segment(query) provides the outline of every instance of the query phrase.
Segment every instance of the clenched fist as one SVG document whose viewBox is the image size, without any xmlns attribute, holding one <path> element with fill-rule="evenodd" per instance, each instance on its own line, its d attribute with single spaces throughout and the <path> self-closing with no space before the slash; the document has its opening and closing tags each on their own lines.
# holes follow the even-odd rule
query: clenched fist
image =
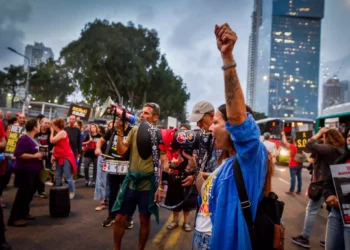
<svg viewBox="0 0 350 250">
<path fill-rule="evenodd" d="M 223 57 L 231 56 L 235 44 L 237 40 L 237 36 L 236 34 L 230 27 L 227 23 L 224 24 L 220 26 L 218 25 L 215 26 L 215 33 L 217 44 L 217 46 Z"/>
</svg>

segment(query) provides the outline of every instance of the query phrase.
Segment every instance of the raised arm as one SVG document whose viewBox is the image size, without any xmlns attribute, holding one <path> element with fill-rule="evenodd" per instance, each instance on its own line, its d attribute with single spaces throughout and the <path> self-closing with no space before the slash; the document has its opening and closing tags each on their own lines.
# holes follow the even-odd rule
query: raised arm
<svg viewBox="0 0 350 250">
<path fill-rule="evenodd" d="M 65 130 L 62 130 L 59 132 L 54 136 L 54 132 L 55 131 L 51 130 L 50 141 L 53 145 L 54 144 L 61 139 L 63 139 L 66 135 L 67 134 Z"/>
<path fill-rule="evenodd" d="M 281 133 L 282 137 L 282 140 L 283 144 L 286 149 L 290 150 L 290 144 L 287 140 L 286 136 L 284 132 Z"/>
<path fill-rule="evenodd" d="M 233 49 L 237 40 L 237 34 L 231 30 L 230 26 L 226 22 L 226 24 L 220 26 L 216 25 L 215 30 L 216 39 L 218 48 L 221 53 L 222 58 L 223 62 L 223 66 L 225 86 L 225 92 L 227 111 L 227 115 L 229 123 L 233 126 L 242 124 L 247 118 L 246 111 L 246 107 L 243 93 L 237 73 L 236 68 L 236 63 L 234 59 L 233 53 Z"/>
</svg>

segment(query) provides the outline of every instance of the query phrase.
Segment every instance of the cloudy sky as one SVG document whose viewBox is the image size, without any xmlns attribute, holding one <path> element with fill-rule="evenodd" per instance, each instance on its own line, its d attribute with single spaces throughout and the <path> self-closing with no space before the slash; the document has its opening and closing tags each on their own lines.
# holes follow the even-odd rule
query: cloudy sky
<svg viewBox="0 0 350 250">
<path fill-rule="evenodd" d="M 146 1 L 138 0 L 0 0 L 0 67 L 2 68 L 10 64 L 23 64 L 23 59 L 7 50 L 9 46 L 23 53 L 25 45 L 40 42 L 53 49 L 56 59 L 62 47 L 74 40 L 78 39 L 81 30 L 87 22 L 92 21 L 96 18 L 125 23 L 129 21 L 157 30 L 159 34 L 161 50 L 166 56 L 170 65 L 177 74 L 184 78 L 191 96 L 188 106 L 189 112 L 195 103 L 202 100 L 210 100 L 216 107 L 223 103 L 224 98 L 220 56 L 217 51 L 213 33 L 214 25 L 228 22 L 237 33 L 239 38 L 235 51 L 239 74 L 245 92 L 247 70 L 248 48 L 248 39 L 251 27 L 250 17 L 253 9 L 253 0 L 179 0 L 175 1 L 165 0 L 150 0 Z M 350 0 L 326 0 L 325 15 L 322 24 L 322 48 L 321 58 L 322 62 L 338 61 L 345 57 L 350 55 L 350 30 L 346 27 L 350 22 Z"/>
</svg>

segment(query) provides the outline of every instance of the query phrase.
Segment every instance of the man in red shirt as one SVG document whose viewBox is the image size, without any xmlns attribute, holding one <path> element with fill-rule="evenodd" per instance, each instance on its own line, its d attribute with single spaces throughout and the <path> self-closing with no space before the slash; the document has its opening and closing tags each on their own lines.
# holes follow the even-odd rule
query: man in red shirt
<svg viewBox="0 0 350 250">
<path fill-rule="evenodd" d="M 6 134 L 4 128 L 4 126 L 2 120 L 0 120 L 0 167 L 0 195 L 2 195 L 2 186 L 3 188 L 1 181 L 3 178 L 1 178 L 5 173 L 6 167 L 6 161 L 4 157 L 2 152 L 5 150 L 6 144 Z M 0 249 L 10 250 L 11 248 L 6 241 L 5 236 L 5 226 L 3 218 L 3 210 L 1 204 L 0 205 Z"/>
</svg>

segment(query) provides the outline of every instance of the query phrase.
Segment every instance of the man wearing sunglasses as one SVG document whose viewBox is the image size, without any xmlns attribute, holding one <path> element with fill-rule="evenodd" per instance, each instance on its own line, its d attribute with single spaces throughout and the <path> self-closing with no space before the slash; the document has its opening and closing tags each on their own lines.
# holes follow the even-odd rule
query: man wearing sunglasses
<svg viewBox="0 0 350 250">
<path fill-rule="evenodd" d="M 129 133 L 125 140 L 123 140 L 123 132 L 120 128 L 118 131 L 117 153 L 123 156 L 130 148 L 130 159 L 129 172 L 124 181 L 113 208 L 113 211 L 117 212 L 114 225 L 114 250 L 118 250 L 121 249 L 121 242 L 123 237 L 128 216 L 131 217 L 138 206 L 140 221 L 139 250 L 144 249 L 146 245 L 150 231 L 150 222 L 151 214 L 154 214 L 158 223 L 158 208 L 154 202 L 161 202 L 165 195 L 164 190 L 162 185 L 159 186 L 157 191 L 155 191 L 154 173 L 152 155 L 146 161 L 141 158 L 137 149 L 137 136 L 138 128 L 134 127 Z M 146 103 L 143 108 L 140 117 L 141 121 L 147 121 L 152 124 L 156 124 L 158 120 L 160 112 L 160 108 L 158 104 L 154 103 Z M 168 166 L 168 160 L 165 153 L 161 151 L 160 157 L 163 168 Z"/>
</svg>

